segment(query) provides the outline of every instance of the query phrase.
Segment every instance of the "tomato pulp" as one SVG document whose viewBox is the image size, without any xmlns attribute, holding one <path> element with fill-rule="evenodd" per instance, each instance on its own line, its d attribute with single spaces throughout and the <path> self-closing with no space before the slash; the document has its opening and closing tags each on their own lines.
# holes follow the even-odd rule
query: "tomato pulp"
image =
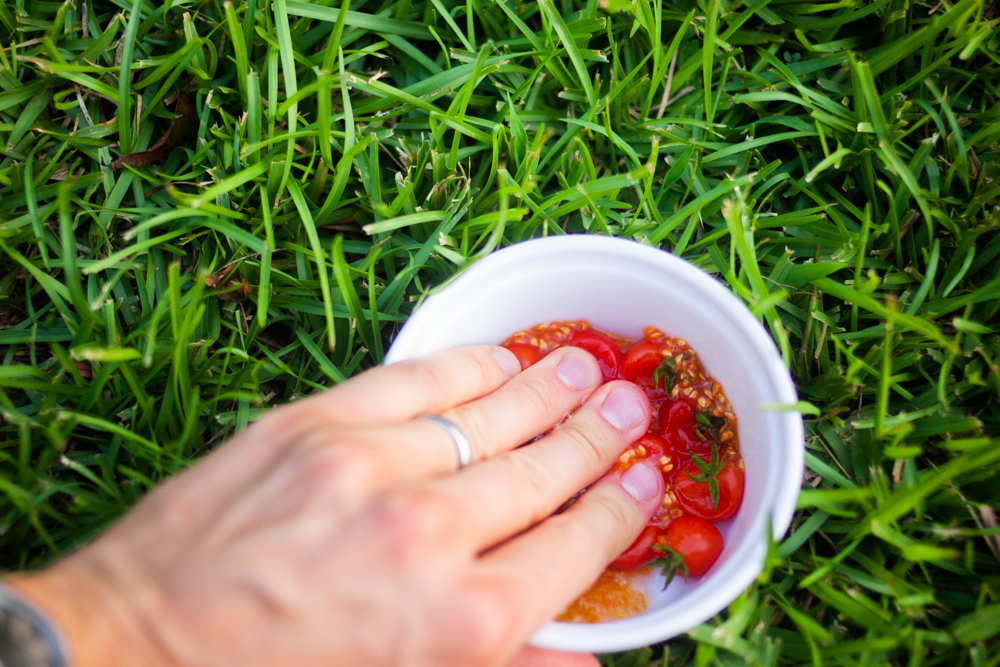
<svg viewBox="0 0 1000 667">
<path fill-rule="evenodd" d="M 590 622 L 628 617 L 646 609 L 642 592 L 626 585 L 632 576 L 656 569 L 671 577 L 674 571 L 686 576 L 700 576 L 708 571 L 722 552 L 725 540 L 713 523 L 731 518 L 738 510 L 743 498 L 744 476 L 736 416 L 720 384 L 706 373 L 696 354 L 684 340 L 671 337 L 652 327 L 647 327 L 641 340 L 595 330 L 586 321 L 544 323 L 514 334 L 502 344 L 514 353 L 525 370 L 559 347 L 574 346 L 589 351 L 597 360 L 605 381 L 627 380 L 642 388 L 653 406 L 653 418 L 648 432 L 630 445 L 616 465 L 622 471 L 640 461 L 651 461 L 663 472 L 665 490 L 662 502 L 634 543 L 610 564 L 605 574 L 558 619 L 563 621 Z"/>
</svg>

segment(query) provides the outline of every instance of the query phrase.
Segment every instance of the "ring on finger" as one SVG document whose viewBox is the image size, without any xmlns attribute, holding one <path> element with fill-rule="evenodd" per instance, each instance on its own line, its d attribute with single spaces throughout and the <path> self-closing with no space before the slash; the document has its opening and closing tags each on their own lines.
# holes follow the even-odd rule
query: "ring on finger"
<svg viewBox="0 0 1000 667">
<path fill-rule="evenodd" d="M 472 460 L 472 450 L 470 442 L 461 429 L 455 424 L 449 420 L 437 415 L 427 415 L 424 418 L 436 423 L 446 430 L 453 442 L 456 452 L 458 460 L 458 471 L 468 466 Z"/>
</svg>

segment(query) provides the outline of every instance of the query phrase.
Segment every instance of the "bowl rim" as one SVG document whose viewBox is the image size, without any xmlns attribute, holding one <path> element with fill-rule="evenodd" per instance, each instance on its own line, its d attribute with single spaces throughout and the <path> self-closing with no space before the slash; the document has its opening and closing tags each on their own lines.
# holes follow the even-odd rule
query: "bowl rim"
<svg viewBox="0 0 1000 667">
<path fill-rule="evenodd" d="M 765 490 L 765 497 L 746 534 L 726 563 L 701 583 L 696 594 L 631 618 L 598 624 L 549 622 L 533 634 L 528 642 L 536 647 L 567 651 L 608 652 L 636 648 L 674 637 L 710 619 L 738 597 L 760 574 L 769 543 L 766 532 L 769 522 L 774 539 L 780 539 L 791 524 L 800 490 L 804 464 L 804 425 L 799 412 L 774 412 L 780 438 L 769 474 L 776 482 Z M 527 261 L 543 261 L 546 256 L 563 258 L 568 253 L 608 255 L 620 260 L 650 265 L 653 270 L 680 277 L 706 301 L 706 305 L 722 314 L 747 337 L 747 348 L 741 352 L 752 351 L 778 403 L 794 404 L 798 399 L 790 374 L 769 334 L 760 322 L 733 293 L 705 271 L 671 253 L 635 241 L 595 235 L 566 235 L 534 239 L 509 246 L 473 263 L 444 284 L 415 310 L 397 335 L 384 360 L 390 364 L 415 355 L 420 332 L 432 323 L 449 302 L 475 292 L 476 284 Z"/>
</svg>

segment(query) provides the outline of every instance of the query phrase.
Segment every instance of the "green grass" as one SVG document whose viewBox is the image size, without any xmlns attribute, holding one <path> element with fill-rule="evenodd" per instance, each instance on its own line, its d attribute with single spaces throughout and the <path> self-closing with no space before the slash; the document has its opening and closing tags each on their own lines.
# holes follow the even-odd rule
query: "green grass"
<svg viewBox="0 0 1000 667">
<path fill-rule="evenodd" d="M 717 619 L 666 645 L 605 659 L 618 667 L 656 665 L 1000 665 L 1000 531 L 990 508 L 1000 509 L 1000 317 L 1000 55 L 996 3 L 893 0 L 700 2 L 463 0 L 152 2 L 0 0 L 0 568 L 33 568 L 93 537 L 155 485 L 275 405 L 322 389 L 380 361 L 394 333 L 424 295 L 473 261 L 502 245 L 549 234 L 598 233 L 635 239 L 679 254 L 727 283 L 767 325 L 816 415 L 807 416 L 807 475 L 796 521 L 757 584 Z M 120 153 L 150 148 L 169 128 L 177 88 L 190 91 L 198 130 L 160 162 L 139 168 L 108 169 Z M 233 285 L 208 288 L 207 277 L 231 264 L 252 289 L 244 302 L 220 299 Z"/>
</svg>

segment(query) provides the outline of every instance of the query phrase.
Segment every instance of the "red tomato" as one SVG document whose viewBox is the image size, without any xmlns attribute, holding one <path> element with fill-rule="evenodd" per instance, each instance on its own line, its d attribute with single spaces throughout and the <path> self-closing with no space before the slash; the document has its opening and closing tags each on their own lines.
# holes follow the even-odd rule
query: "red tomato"
<svg viewBox="0 0 1000 667">
<path fill-rule="evenodd" d="M 663 543 L 681 555 L 687 568 L 688 576 L 701 576 L 715 563 L 722 551 L 724 544 L 722 536 L 716 527 L 704 520 L 693 516 L 682 516 L 672 521 L 664 532 Z"/>
<path fill-rule="evenodd" d="M 608 567 L 613 570 L 624 571 L 636 570 L 642 567 L 651 560 L 662 555 L 651 548 L 662 533 L 661 528 L 654 526 L 646 526 L 633 544 L 614 560 Z"/>
<path fill-rule="evenodd" d="M 625 354 L 622 371 L 624 378 L 637 384 L 647 383 L 652 387 L 652 376 L 655 370 L 663 360 L 660 342 L 644 340 L 631 347 Z"/>
<path fill-rule="evenodd" d="M 708 481 L 693 481 L 688 473 L 693 476 L 700 476 L 701 472 L 692 460 L 687 463 L 678 470 L 673 479 L 673 490 L 682 509 L 694 516 L 713 522 L 728 519 L 736 513 L 742 501 L 744 490 L 744 470 L 735 466 L 736 462 L 727 457 L 723 469 L 715 475 L 719 485 L 719 498 L 718 507 L 714 506 Z"/>
<path fill-rule="evenodd" d="M 664 386 L 664 382 L 662 378 L 658 385 L 654 385 L 653 376 L 656 370 L 664 361 L 662 344 L 658 341 L 644 340 L 634 345 L 626 352 L 622 364 L 622 377 L 636 384 L 644 389 L 651 401 L 661 400 L 667 396 Z"/>
<path fill-rule="evenodd" d="M 616 344 L 609 338 L 603 334 L 592 331 L 577 331 L 569 341 L 569 345 L 583 349 L 595 356 L 601 369 L 605 381 L 615 379 L 618 375 L 621 367 L 622 355 Z"/>
<path fill-rule="evenodd" d="M 696 423 L 695 416 L 697 409 L 693 401 L 683 397 L 676 397 L 664 402 L 660 409 L 658 419 L 660 427 L 660 434 L 672 449 L 684 459 L 688 458 L 688 450 L 692 450 L 700 455 L 710 453 L 711 444 L 698 438 L 695 432 Z"/>
<path fill-rule="evenodd" d="M 631 448 L 637 449 L 641 446 L 645 448 L 648 457 L 655 461 L 659 461 L 662 456 L 669 456 L 668 451 L 668 445 L 664 439 L 652 434 L 646 434 L 641 437 L 630 445 Z"/>
<path fill-rule="evenodd" d="M 542 355 L 539 349 L 533 345 L 522 343 L 511 343 L 504 346 L 505 348 L 514 353 L 520 363 L 522 371 L 539 361 Z"/>
<path fill-rule="evenodd" d="M 677 397 L 664 402 L 660 409 L 659 416 L 659 420 L 662 430 L 671 429 L 678 429 L 693 430 L 695 423 L 695 419 L 696 407 L 693 401 L 684 397 Z"/>
</svg>

